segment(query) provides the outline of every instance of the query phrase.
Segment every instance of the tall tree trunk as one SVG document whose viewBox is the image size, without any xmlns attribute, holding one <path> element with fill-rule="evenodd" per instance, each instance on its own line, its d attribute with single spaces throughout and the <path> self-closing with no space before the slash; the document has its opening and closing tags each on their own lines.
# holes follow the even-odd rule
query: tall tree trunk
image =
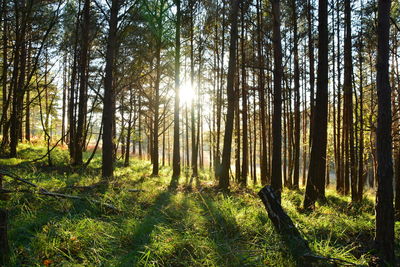
<svg viewBox="0 0 400 267">
<path fill-rule="evenodd" d="M 111 11 L 110 9 L 109 31 L 107 43 L 106 61 L 104 85 L 103 121 L 103 139 L 102 166 L 102 175 L 103 179 L 109 179 L 113 178 L 113 166 L 114 160 L 113 153 L 114 147 L 113 134 L 113 130 L 115 115 L 115 90 L 113 84 L 113 73 L 114 61 L 117 48 L 117 26 L 118 22 L 119 0 L 112 0 Z"/>
<path fill-rule="evenodd" d="M 266 114 L 265 107 L 266 106 L 265 99 L 265 88 L 264 84 L 265 80 L 264 69 L 263 40 L 262 34 L 263 30 L 262 28 L 263 22 L 261 9 L 262 1 L 257 0 L 257 43 L 259 71 L 258 82 L 260 112 L 260 116 L 259 116 L 261 127 L 261 134 L 260 132 L 261 139 L 260 143 L 262 147 L 261 152 L 260 166 L 261 184 L 263 185 L 267 184 L 268 180 L 267 168 L 268 168 L 267 154 L 266 117 L 265 119 Z"/>
<path fill-rule="evenodd" d="M 76 20 L 75 38 L 74 43 L 74 51 L 70 84 L 70 95 L 68 112 L 69 122 L 69 150 L 71 164 L 75 162 L 75 144 L 76 120 L 75 115 L 76 107 L 75 109 L 76 99 L 76 90 L 77 72 L 78 50 L 78 44 L 79 22 L 80 20 L 79 15 L 79 11 Z M 80 9 L 80 0 L 78 8 Z"/>
<path fill-rule="evenodd" d="M 153 167 L 152 172 L 152 176 L 158 176 L 159 172 L 159 123 L 160 115 L 159 117 L 160 99 L 160 95 L 159 88 L 160 90 L 161 68 L 161 40 L 159 39 L 157 40 L 156 55 L 156 65 L 155 67 L 156 71 L 156 75 L 154 89 L 154 112 L 153 125 L 152 142 L 153 140 L 152 147 L 152 161 Z M 160 36 L 156 38 L 161 38 Z M 161 25 L 158 26 L 161 27 Z"/>
<path fill-rule="evenodd" d="M 315 101 L 315 92 L 314 94 L 315 83 L 314 50 L 314 45 L 313 32 L 312 34 L 313 28 L 313 5 L 312 0 L 308 0 L 307 7 L 307 21 L 308 25 L 307 29 L 308 39 L 308 43 L 309 65 L 309 73 L 310 95 L 310 136 L 309 134 L 310 140 L 310 146 L 309 146 L 311 149 L 312 133 L 313 125 L 314 121 L 313 117 L 314 113 Z"/>
<path fill-rule="evenodd" d="M 219 185 L 220 189 L 225 191 L 228 190 L 229 184 L 229 173 L 231 157 L 231 150 L 234 116 L 235 100 L 234 78 L 236 67 L 236 52 L 237 48 L 238 28 L 238 18 L 239 0 L 231 0 L 231 4 L 230 21 L 231 25 L 230 34 L 229 60 L 227 80 L 227 93 L 228 105 L 227 110 L 225 130 L 223 151 L 222 158 L 221 168 L 218 174 L 219 181 Z"/>
<path fill-rule="evenodd" d="M 81 32 L 81 41 L 80 54 L 79 69 L 80 77 L 78 111 L 78 118 L 74 145 L 75 143 L 75 155 L 73 165 L 80 165 L 83 163 L 82 158 L 82 150 L 85 145 L 84 134 L 85 124 L 87 109 L 87 94 L 88 72 L 88 61 L 89 39 L 90 12 L 90 0 L 85 0 L 83 11 L 83 16 Z"/>
<path fill-rule="evenodd" d="M 197 104 L 198 94 L 196 96 L 192 101 L 191 106 L 191 158 L 192 176 L 197 178 L 198 174 L 198 157 L 196 131 L 196 120 L 200 119 L 195 117 L 195 109 Z M 190 79 L 192 90 L 194 90 L 194 74 L 195 76 L 194 69 L 194 1 L 189 1 L 190 5 L 190 62 Z"/>
<path fill-rule="evenodd" d="M 364 114 L 363 83 L 363 58 L 362 54 L 363 50 L 362 29 L 363 25 L 361 23 L 361 31 L 359 34 L 359 82 L 360 84 L 359 89 L 360 101 L 359 105 L 360 107 L 359 122 L 360 126 L 359 139 L 359 145 L 358 168 L 358 187 L 357 191 L 358 195 L 357 198 L 360 202 L 363 198 L 364 180 L 365 182 L 364 173 L 364 118 Z M 362 7 L 363 9 L 363 4 L 361 0 L 360 6 L 361 10 L 361 18 L 363 13 Z"/>
<path fill-rule="evenodd" d="M 341 193 L 345 192 L 344 164 L 343 160 L 345 155 L 344 154 L 344 140 L 343 135 L 341 134 L 341 127 L 343 118 L 341 115 L 341 64 L 340 31 L 341 20 L 340 13 L 340 1 L 337 1 L 336 10 L 336 28 L 337 50 L 336 58 L 337 62 L 337 85 L 335 89 L 337 92 L 337 120 L 336 125 L 337 157 L 336 163 L 337 167 L 336 177 L 337 179 L 336 188 L 337 192 Z M 345 131 L 342 129 L 342 133 Z"/>
<path fill-rule="evenodd" d="M 277 194 L 278 198 L 280 202 L 281 197 L 282 183 L 282 170 L 281 131 L 282 125 L 281 119 L 282 115 L 282 90 L 281 86 L 282 80 L 282 51 L 281 44 L 280 21 L 280 0 L 271 0 L 272 4 L 273 26 L 273 38 L 274 64 L 274 94 L 273 98 L 274 108 L 272 123 L 273 135 L 273 144 L 272 167 L 272 179 L 271 184 Z"/>
<path fill-rule="evenodd" d="M 356 164 L 355 159 L 354 138 L 353 115 L 353 99 L 352 76 L 353 69 L 352 58 L 351 16 L 350 0 L 345 0 L 345 29 L 344 52 L 344 66 L 345 64 L 344 73 L 344 110 L 345 120 L 344 118 L 345 128 L 344 126 L 346 137 L 346 163 L 345 186 L 349 178 L 349 173 L 351 178 L 351 191 L 352 201 L 357 201 L 357 178 L 355 170 L 355 166 Z"/>
<path fill-rule="evenodd" d="M 176 24 L 175 47 L 175 92 L 174 115 L 174 124 L 173 159 L 173 171 L 171 183 L 171 186 L 176 186 L 179 178 L 181 169 L 180 166 L 181 162 L 180 157 L 180 138 L 179 119 L 180 115 L 179 111 L 180 107 L 180 101 L 179 97 L 180 91 L 180 29 L 181 17 L 180 0 L 175 0 L 176 8 L 177 8 L 176 15 Z"/>
<path fill-rule="evenodd" d="M 62 116 L 61 135 L 61 144 L 64 145 L 65 141 L 65 135 L 66 123 L 65 119 L 67 106 L 67 54 L 65 53 L 63 57 L 63 85 L 62 104 Z"/>
<path fill-rule="evenodd" d="M 389 41 L 390 19 L 390 14 L 391 0 L 378 0 L 378 26 L 377 31 L 378 35 L 377 74 L 378 116 L 377 136 L 378 180 L 378 186 L 376 200 L 376 231 L 375 240 L 381 260 L 394 266 L 395 265 L 394 244 L 394 219 L 393 196 L 393 174 L 392 151 L 392 143 L 391 128 L 392 122 L 391 99 L 391 90 L 389 80 Z"/>
<path fill-rule="evenodd" d="M 297 14 L 297 8 L 296 1 L 292 0 L 292 9 L 293 14 L 292 21 L 294 29 L 294 81 L 295 107 L 294 111 L 295 115 L 294 144 L 294 160 L 293 187 L 297 189 L 299 186 L 300 161 L 300 101 L 300 78 L 299 63 L 298 40 Z"/>
<path fill-rule="evenodd" d="M 22 116 L 22 112 L 24 92 L 25 83 L 26 51 L 26 34 L 27 22 L 30 11 L 28 9 L 25 0 L 16 5 L 16 28 L 19 30 L 16 35 L 13 77 L 13 102 L 11 114 L 10 135 L 10 157 L 17 157 L 17 147 L 19 140 L 21 136 Z"/>
<path fill-rule="evenodd" d="M 319 7 L 318 16 L 319 24 L 318 29 L 319 33 L 318 48 L 318 66 L 317 91 L 313 125 L 314 129 L 318 129 L 318 131 L 312 131 L 310 163 L 306 188 L 304 203 L 304 209 L 313 209 L 317 199 L 324 199 L 326 158 L 327 136 L 327 125 L 328 93 L 328 26 L 327 19 L 328 15 L 327 10 L 327 0 L 319 0 Z"/>
<path fill-rule="evenodd" d="M 31 88 L 29 86 L 30 82 L 28 79 L 26 83 L 27 84 L 25 110 L 25 140 L 29 142 L 30 142 L 31 132 L 30 122 L 30 118 L 31 114 L 30 110 L 30 92 Z M 27 73 L 31 73 L 31 71 L 32 65 L 31 67 L 32 59 L 32 55 L 31 57 L 32 49 L 32 44 L 30 39 L 29 41 L 28 48 L 28 52 Z"/>
<path fill-rule="evenodd" d="M 244 40 L 247 39 L 244 33 L 245 28 L 244 15 L 244 8 L 242 5 L 241 12 L 241 34 L 242 38 L 241 45 L 241 52 L 242 60 L 241 58 L 242 86 L 242 122 L 243 126 L 242 151 L 242 166 L 240 178 L 240 183 L 243 187 L 247 185 L 247 180 L 249 164 L 248 153 L 248 112 L 247 95 L 248 93 L 246 75 L 247 77 L 245 66 L 246 62 L 245 45 Z"/>
<path fill-rule="evenodd" d="M 7 113 L 8 115 L 8 108 L 10 101 L 10 95 L 12 94 L 7 92 L 7 83 L 8 61 L 8 48 L 7 50 L 8 42 L 8 38 L 7 34 L 8 30 L 7 23 L 8 19 L 7 18 L 7 0 L 2 0 L 2 17 L 3 23 L 2 46 L 3 44 L 2 53 L 3 58 L 2 73 L 2 115 L 0 123 L 0 127 L 2 127 L 2 147 L 8 145 L 9 140 L 8 131 L 9 127 L 5 125 L 8 124 Z"/>
</svg>

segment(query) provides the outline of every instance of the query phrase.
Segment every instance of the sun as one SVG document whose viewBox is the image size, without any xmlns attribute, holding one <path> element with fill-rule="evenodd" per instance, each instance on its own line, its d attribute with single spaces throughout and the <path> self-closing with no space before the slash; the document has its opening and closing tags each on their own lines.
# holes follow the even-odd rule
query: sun
<svg viewBox="0 0 400 267">
<path fill-rule="evenodd" d="M 180 96 L 180 101 L 182 105 L 186 104 L 189 105 L 191 104 L 195 96 L 195 92 L 190 82 L 191 81 L 187 81 L 183 83 L 180 89 L 179 98 Z"/>
</svg>

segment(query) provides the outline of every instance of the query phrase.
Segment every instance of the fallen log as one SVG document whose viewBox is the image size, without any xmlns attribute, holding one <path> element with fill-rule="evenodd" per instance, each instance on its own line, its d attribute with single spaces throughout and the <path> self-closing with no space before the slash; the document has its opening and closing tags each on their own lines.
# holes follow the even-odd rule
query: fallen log
<svg viewBox="0 0 400 267">
<path fill-rule="evenodd" d="M 319 261 L 329 262 L 330 264 L 334 264 L 335 267 L 338 262 L 342 266 L 357 266 L 356 264 L 340 259 L 320 256 L 315 254 L 310 248 L 307 241 L 302 236 L 291 219 L 283 209 L 275 194 L 274 189 L 270 186 L 265 186 L 259 191 L 258 195 L 262 201 L 268 213 L 268 216 L 288 247 L 291 253 L 301 266 L 312 266 Z"/>
</svg>

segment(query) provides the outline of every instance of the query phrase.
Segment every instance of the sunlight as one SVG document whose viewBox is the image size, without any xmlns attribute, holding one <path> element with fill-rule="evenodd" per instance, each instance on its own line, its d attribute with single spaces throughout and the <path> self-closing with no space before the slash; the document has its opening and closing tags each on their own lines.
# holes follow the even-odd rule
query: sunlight
<svg viewBox="0 0 400 267">
<path fill-rule="evenodd" d="M 191 81 L 185 81 L 182 85 L 180 89 L 180 95 L 179 93 L 181 105 L 182 104 L 183 105 L 185 104 L 190 105 L 195 96 L 195 92 L 190 82 Z"/>
</svg>

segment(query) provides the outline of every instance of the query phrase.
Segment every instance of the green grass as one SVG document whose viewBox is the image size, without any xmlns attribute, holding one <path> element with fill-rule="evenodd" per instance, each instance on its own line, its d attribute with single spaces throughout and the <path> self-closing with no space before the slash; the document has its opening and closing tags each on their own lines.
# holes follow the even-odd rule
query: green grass
<svg viewBox="0 0 400 267">
<path fill-rule="evenodd" d="M 56 149 L 52 154 L 55 167 L 45 167 L 46 159 L 35 164 L 28 161 L 43 154 L 45 149 L 39 146 L 19 145 L 19 159 L 0 159 L 0 165 L 49 190 L 64 188 L 64 193 L 82 196 L 111 204 L 118 208 L 119 213 L 93 202 L 67 199 L 59 199 L 27 193 L 12 194 L 7 201 L 0 202 L 9 209 L 9 238 L 11 249 L 11 266 L 44 266 L 46 262 L 53 266 L 266 266 L 296 266 L 296 259 L 292 251 L 274 229 L 261 202 L 256 195 L 258 187 L 243 191 L 234 187 L 229 195 L 216 191 L 214 181 L 207 172 L 202 172 L 199 180 L 189 187 L 187 177 L 181 177 L 180 186 L 173 192 L 168 190 L 171 173 L 170 167 L 161 168 L 160 177 L 150 177 L 151 167 L 150 162 L 133 159 L 129 168 L 117 163 L 115 181 L 106 188 L 91 190 L 71 190 L 66 186 L 77 185 L 90 185 L 100 181 L 101 158 L 97 155 L 86 170 L 74 169 L 68 166 L 68 151 Z M 308 214 L 299 211 L 304 192 L 284 190 L 282 204 L 308 242 L 315 253 L 327 257 L 337 258 L 366 266 L 370 260 L 374 228 L 374 202 L 370 195 L 360 204 L 351 207 L 349 197 L 336 195 L 333 190 L 327 190 L 327 202 L 318 205 L 316 211 Z M 396 223 L 396 254 L 400 255 L 400 224 Z M 8 179 L 5 188 L 17 188 L 15 183 Z M 123 189 L 142 189 L 146 192 L 129 192 Z"/>
</svg>

